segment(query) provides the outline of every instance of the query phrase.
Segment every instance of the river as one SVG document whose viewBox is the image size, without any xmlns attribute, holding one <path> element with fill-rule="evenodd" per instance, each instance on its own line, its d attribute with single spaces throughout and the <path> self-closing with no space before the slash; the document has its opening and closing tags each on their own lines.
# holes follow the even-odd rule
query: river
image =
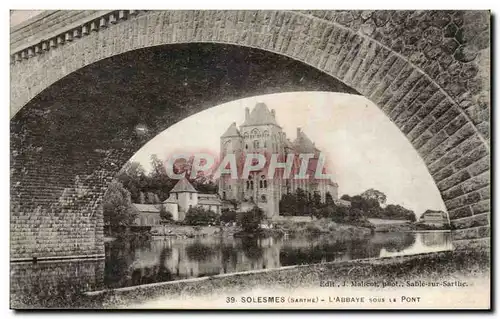
<svg viewBox="0 0 500 319">
<path fill-rule="evenodd" d="M 331 236 L 299 237 L 286 238 L 242 239 L 218 237 L 187 238 L 157 238 L 149 240 L 117 240 L 106 243 L 106 254 L 104 274 L 104 287 L 113 288 L 198 277 L 251 270 L 275 268 L 292 265 L 353 260 L 353 259 L 387 257 L 447 250 L 452 248 L 450 232 L 392 232 L 390 233 L 376 233 L 364 239 L 335 238 Z"/>
</svg>

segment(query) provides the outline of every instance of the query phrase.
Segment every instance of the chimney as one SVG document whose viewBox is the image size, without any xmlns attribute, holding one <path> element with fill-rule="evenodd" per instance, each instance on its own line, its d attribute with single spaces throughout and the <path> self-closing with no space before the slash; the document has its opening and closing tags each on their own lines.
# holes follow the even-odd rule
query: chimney
<svg viewBox="0 0 500 319">
<path fill-rule="evenodd" d="M 273 117 L 275 118 L 276 116 L 275 111 L 273 108 L 271 111 Z"/>
<path fill-rule="evenodd" d="M 245 121 L 249 119 L 250 113 L 249 109 L 247 106 L 245 109 Z"/>
</svg>

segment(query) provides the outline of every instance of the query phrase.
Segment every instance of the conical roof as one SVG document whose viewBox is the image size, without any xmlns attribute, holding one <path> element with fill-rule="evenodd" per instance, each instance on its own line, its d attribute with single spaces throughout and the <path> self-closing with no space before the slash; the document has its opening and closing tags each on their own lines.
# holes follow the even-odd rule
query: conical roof
<svg viewBox="0 0 500 319">
<path fill-rule="evenodd" d="M 236 126 L 236 122 L 233 122 L 228 128 L 224 134 L 220 137 L 239 137 L 241 136 L 239 131 Z"/>
<path fill-rule="evenodd" d="M 266 104 L 262 103 L 257 103 L 256 105 L 245 120 L 242 126 L 248 126 L 257 125 L 272 124 L 278 126 L 274 115 L 269 109 Z"/>
<path fill-rule="evenodd" d="M 186 178 L 182 178 L 184 179 L 179 180 L 179 182 L 174 186 L 170 192 L 171 193 L 190 192 L 197 193 L 197 191 L 192 185 Z"/>
</svg>

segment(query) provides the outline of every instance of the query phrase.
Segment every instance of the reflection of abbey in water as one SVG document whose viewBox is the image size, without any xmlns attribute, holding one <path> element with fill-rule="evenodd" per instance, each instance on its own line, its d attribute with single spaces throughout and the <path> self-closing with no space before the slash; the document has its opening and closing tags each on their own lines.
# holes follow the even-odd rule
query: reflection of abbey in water
<svg viewBox="0 0 500 319">
<path fill-rule="evenodd" d="M 267 269 L 300 264 L 309 264 L 358 259 L 412 254 L 452 249 L 450 234 L 446 232 L 434 232 L 432 233 L 377 233 L 374 237 L 352 240 L 325 236 L 313 238 L 301 237 L 284 239 L 270 238 L 235 240 L 214 237 L 194 238 L 170 238 L 163 240 L 154 240 L 130 246 L 117 241 L 109 243 L 106 249 L 106 275 L 105 282 L 108 287 L 120 287 L 189 278 L 262 269 Z"/>
<path fill-rule="evenodd" d="M 271 110 L 263 103 L 258 103 L 251 112 L 247 107 L 244 122 L 238 129 L 236 123 L 232 123 L 220 139 L 220 158 L 224 158 L 228 154 L 235 154 L 236 158 L 241 158 L 242 154 L 251 153 L 258 153 L 263 155 L 276 154 L 281 158 L 286 159 L 287 154 L 312 154 L 316 156 L 309 161 L 308 173 L 311 178 L 306 180 L 302 179 L 285 179 L 277 177 L 271 180 L 267 180 L 267 172 L 266 168 L 239 179 L 231 179 L 229 174 L 222 175 L 219 181 L 219 195 L 225 200 L 235 200 L 242 203 L 242 209 L 245 210 L 245 206 L 257 205 L 265 211 L 268 218 L 278 217 L 279 213 L 279 202 L 282 195 L 300 188 L 310 194 L 319 193 L 323 202 L 328 191 L 334 200 L 338 199 L 338 185 L 329 179 L 314 179 L 314 174 L 320 151 L 301 129 L 297 127 L 297 136 L 293 142 L 288 139 L 281 126 L 277 123 L 275 111 Z M 242 171 L 240 166 L 238 172 Z"/>
</svg>

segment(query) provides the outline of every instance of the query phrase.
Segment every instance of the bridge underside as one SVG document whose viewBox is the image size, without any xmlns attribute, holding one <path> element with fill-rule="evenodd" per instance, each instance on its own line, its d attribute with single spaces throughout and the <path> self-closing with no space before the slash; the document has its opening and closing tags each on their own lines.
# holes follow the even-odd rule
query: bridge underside
<svg viewBox="0 0 500 319">
<path fill-rule="evenodd" d="M 12 190 L 11 259 L 39 257 L 103 255 L 103 220 L 100 208 L 100 199 L 107 188 L 107 184 L 130 157 L 153 137 L 176 122 L 207 108 L 241 98 L 271 93 L 299 91 L 324 91 L 358 93 L 331 77 L 294 60 L 264 51 L 227 45 L 201 44 L 164 46 L 134 51 L 105 60 L 75 72 L 45 90 L 20 111 L 11 122 Z M 135 130 L 139 125 L 148 128 L 146 132 Z"/>
<path fill-rule="evenodd" d="M 489 12 L 476 11 L 151 11 L 151 12 L 123 11 L 56 11 L 11 32 L 11 99 L 11 260 L 58 257 L 102 256 L 104 252 L 102 211 L 99 204 L 109 182 L 125 162 L 143 145 L 158 133 L 180 120 L 209 107 L 240 98 L 269 93 L 296 91 L 358 92 L 377 104 L 406 136 L 422 157 L 435 181 L 452 220 L 454 245 L 458 247 L 489 244 L 490 224 L 490 187 Z M 146 127 L 146 132 L 136 130 L 138 125 Z"/>
</svg>

